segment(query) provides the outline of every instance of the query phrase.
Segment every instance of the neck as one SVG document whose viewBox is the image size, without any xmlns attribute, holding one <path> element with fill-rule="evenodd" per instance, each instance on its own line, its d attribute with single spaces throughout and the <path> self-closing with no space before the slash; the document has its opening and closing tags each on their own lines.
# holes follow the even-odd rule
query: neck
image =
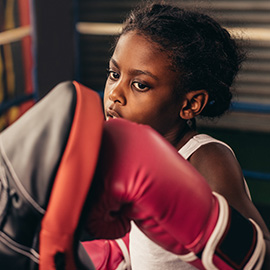
<svg viewBox="0 0 270 270">
<path fill-rule="evenodd" d="M 171 131 L 170 133 L 164 136 L 174 147 L 178 150 L 184 145 L 186 144 L 188 140 L 190 140 L 193 136 L 197 134 L 197 132 L 189 127 L 185 122 L 184 126 L 181 127 L 183 128 L 178 128 L 178 130 Z"/>
</svg>

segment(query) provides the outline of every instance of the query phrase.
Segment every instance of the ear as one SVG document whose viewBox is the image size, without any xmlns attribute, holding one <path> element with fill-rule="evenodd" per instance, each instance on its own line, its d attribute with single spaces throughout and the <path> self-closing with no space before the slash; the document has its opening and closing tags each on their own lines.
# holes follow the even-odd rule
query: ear
<svg viewBox="0 0 270 270">
<path fill-rule="evenodd" d="M 180 110 L 180 117 L 183 119 L 187 119 L 185 120 L 191 119 L 198 115 L 199 115 L 206 105 L 208 101 L 209 96 L 207 91 L 202 89 L 203 90 L 198 90 L 192 91 L 186 94 L 186 96 L 182 104 L 182 106 Z"/>
</svg>

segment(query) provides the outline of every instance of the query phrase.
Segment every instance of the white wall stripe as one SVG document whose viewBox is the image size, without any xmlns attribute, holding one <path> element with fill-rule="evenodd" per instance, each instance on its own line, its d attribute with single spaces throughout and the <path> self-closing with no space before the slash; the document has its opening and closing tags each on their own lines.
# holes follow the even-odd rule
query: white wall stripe
<svg viewBox="0 0 270 270">
<path fill-rule="evenodd" d="M 122 24 L 112 23 L 98 23 L 82 22 L 78 22 L 76 26 L 77 31 L 81 34 L 86 35 L 116 35 L 120 32 L 122 28 Z M 241 38 L 252 40 L 257 40 L 270 41 L 270 29 L 268 28 L 245 28 L 233 27 L 231 28 L 227 28 L 228 31 L 236 38 Z"/>
</svg>

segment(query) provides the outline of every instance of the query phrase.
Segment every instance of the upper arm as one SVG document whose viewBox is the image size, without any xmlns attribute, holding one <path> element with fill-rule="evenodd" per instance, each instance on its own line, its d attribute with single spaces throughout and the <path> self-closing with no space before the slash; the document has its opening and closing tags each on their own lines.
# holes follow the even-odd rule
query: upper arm
<svg viewBox="0 0 270 270">
<path fill-rule="evenodd" d="M 205 178 L 209 184 L 212 190 L 224 196 L 230 205 L 247 218 L 252 218 L 261 228 L 264 232 L 264 234 L 269 236 L 269 232 L 261 216 L 255 206 L 249 198 L 246 191 L 241 168 L 237 160 L 229 148 L 221 144 L 215 143 L 210 143 L 201 147 L 190 157 L 189 161 Z"/>
</svg>

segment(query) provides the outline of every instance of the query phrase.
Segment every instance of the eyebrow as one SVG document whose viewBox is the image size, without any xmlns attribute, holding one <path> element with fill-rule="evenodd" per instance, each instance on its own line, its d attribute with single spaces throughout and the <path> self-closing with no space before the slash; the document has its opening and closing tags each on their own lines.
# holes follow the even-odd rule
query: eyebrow
<svg viewBox="0 0 270 270">
<path fill-rule="evenodd" d="M 150 72 L 149 71 L 143 70 L 133 69 L 135 70 L 130 70 L 129 73 L 131 75 L 146 75 L 151 77 L 157 81 L 159 80 L 157 76 L 156 76 Z M 112 62 L 114 66 L 116 66 L 119 70 L 119 66 L 115 60 L 116 59 L 111 58 L 110 61 L 111 62 Z"/>
</svg>

